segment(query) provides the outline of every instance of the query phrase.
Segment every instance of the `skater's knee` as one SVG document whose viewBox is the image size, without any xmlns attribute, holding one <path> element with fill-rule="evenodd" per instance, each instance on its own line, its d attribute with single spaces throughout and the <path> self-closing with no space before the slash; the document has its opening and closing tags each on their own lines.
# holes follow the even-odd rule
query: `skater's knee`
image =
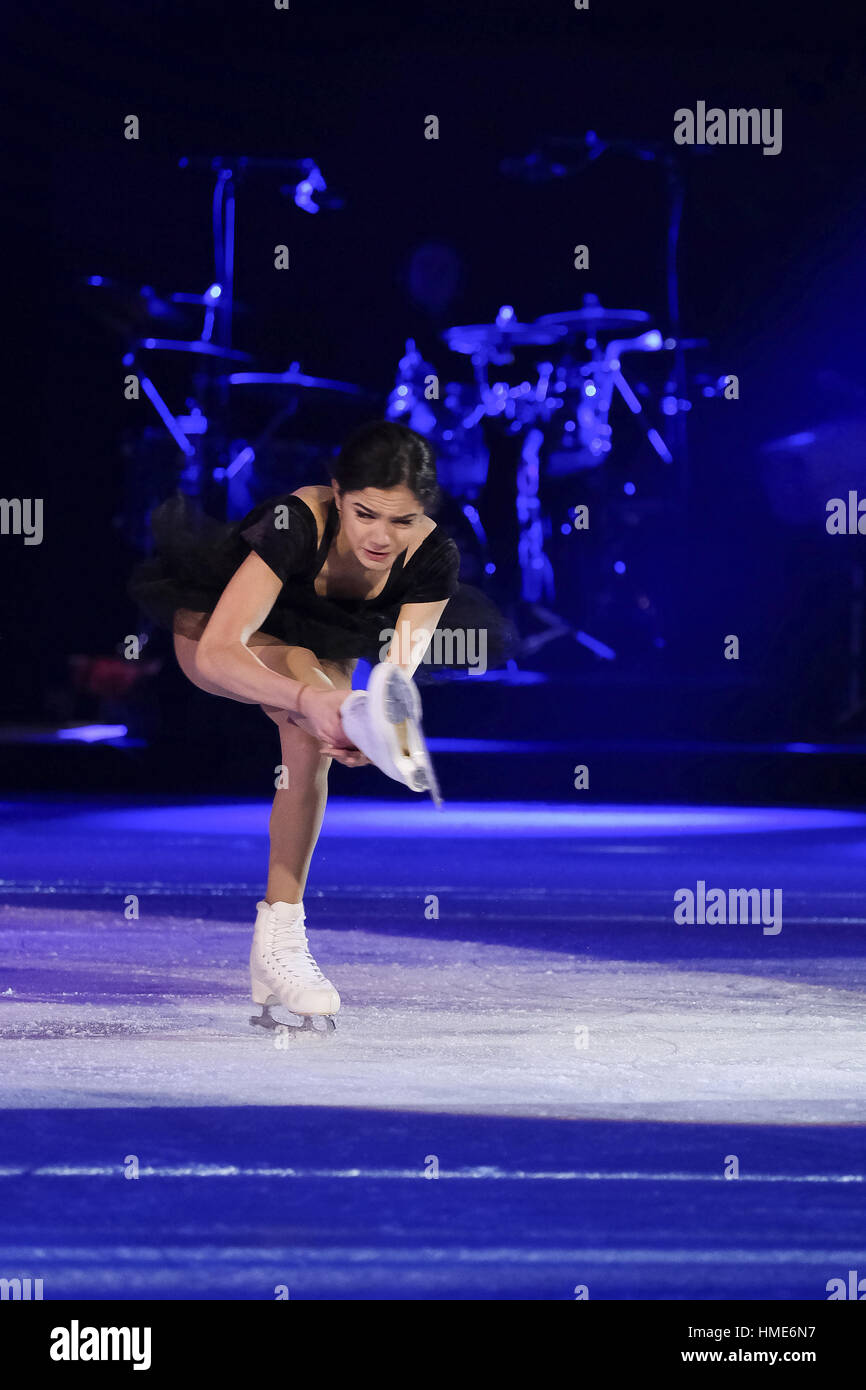
<svg viewBox="0 0 866 1390">
<path fill-rule="evenodd" d="M 260 708 L 278 727 L 292 723 L 290 712 L 283 708 L 262 704 Z"/>
<path fill-rule="evenodd" d="M 270 716 L 275 719 L 280 730 L 281 752 L 283 762 L 298 773 L 314 772 L 322 766 L 328 767 L 330 760 L 322 755 L 322 743 L 293 721 L 291 716 L 286 716 L 286 712 L 273 711 Z M 281 720 L 274 717 L 280 713 L 285 717 Z"/>
<path fill-rule="evenodd" d="M 261 704 L 260 709 L 277 725 L 284 754 L 298 759 L 305 753 L 312 755 L 313 750 L 319 751 L 321 744 L 298 721 L 303 718 L 284 708 Z"/>
</svg>

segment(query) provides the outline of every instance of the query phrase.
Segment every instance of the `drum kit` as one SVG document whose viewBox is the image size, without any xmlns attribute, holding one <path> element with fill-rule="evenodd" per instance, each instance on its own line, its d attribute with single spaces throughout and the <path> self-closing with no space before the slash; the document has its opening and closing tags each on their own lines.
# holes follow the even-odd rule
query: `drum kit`
<svg viewBox="0 0 866 1390">
<path fill-rule="evenodd" d="M 665 336 L 642 309 L 611 309 L 586 293 L 580 305 L 521 322 L 511 304 L 502 304 L 492 321 L 451 327 L 441 334 L 437 363 L 426 361 L 413 338 L 407 339 L 384 410 L 386 418 L 404 422 L 430 439 L 436 450 L 446 520 L 465 555 L 464 575 L 491 588 L 496 598 L 510 606 L 521 630 L 527 610 L 534 618 L 524 649 L 527 653 L 564 634 L 608 660 L 616 655 L 608 641 L 590 635 L 553 610 L 558 587 L 550 540 L 578 528 L 564 496 L 580 492 L 579 481 L 609 472 L 625 432 L 624 461 L 638 475 L 649 459 L 664 470 L 675 464 L 678 417 L 692 407 L 690 396 L 720 394 L 722 381 L 694 376 L 685 388 L 683 373 L 670 365 L 706 342 Z M 155 411 L 151 427 L 130 446 L 139 491 L 125 505 L 129 538 L 137 545 L 144 537 L 148 508 L 174 486 L 195 496 L 212 515 L 240 516 L 263 496 L 309 481 L 311 464 L 359 419 L 383 413 L 383 395 L 352 383 L 308 374 L 296 360 L 281 371 L 258 371 L 251 355 L 232 346 L 232 315 L 245 307 L 233 301 L 235 185 L 262 167 L 289 180 L 282 188 L 305 213 L 340 206 L 313 160 L 235 160 L 216 158 L 203 162 L 214 177 L 213 216 L 215 275 L 205 292 L 158 295 L 150 286 L 137 289 L 94 275 L 85 280 L 89 290 L 99 288 L 105 321 L 125 336 L 124 364 Z M 663 364 L 654 385 L 639 369 L 653 360 Z M 181 412 L 168 405 L 172 395 L 185 399 Z"/>
<path fill-rule="evenodd" d="M 647 455 L 668 469 L 676 460 L 664 432 L 671 415 L 691 409 L 693 401 L 675 392 L 671 378 L 670 353 L 706 347 L 706 340 L 666 338 L 642 309 L 609 309 L 588 293 L 579 308 L 544 314 L 530 323 L 519 320 L 512 305 L 503 304 L 491 322 L 450 327 L 441 336 L 448 353 L 469 362 L 470 371 L 447 367 L 444 375 L 464 378 L 447 381 L 409 338 L 386 407 L 387 418 L 403 421 L 432 440 L 437 450 L 439 480 L 464 513 L 483 552 L 483 572 L 496 574 L 489 529 L 484 524 L 484 501 L 508 491 L 516 523 L 510 570 L 520 578 L 511 595 L 541 623 L 544 633 L 527 639 L 533 651 L 564 632 L 595 653 L 613 660 L 614 651 L 547 608 L 557 597 L 556 573 L 546 544 L 553 533 L 572 531 L 568 507 L 555 516 L 556 495 L 566 495 L 580 475 L 605 468 L 617 443 L 620 411 L 634 417 Z M 656 389 L 634 374 L 645 354 L 668 355 L 662 383 Z M 721 382 L 705 376 L 702 396 L 720 394 Z M 639 471 L 642 460 L 629 441 L 627 461 Z M 637 490 L 633 482 L 626 485 L 630 496 Z M 513 473 L 507 461 L 517 453 Z"/>
</svg>

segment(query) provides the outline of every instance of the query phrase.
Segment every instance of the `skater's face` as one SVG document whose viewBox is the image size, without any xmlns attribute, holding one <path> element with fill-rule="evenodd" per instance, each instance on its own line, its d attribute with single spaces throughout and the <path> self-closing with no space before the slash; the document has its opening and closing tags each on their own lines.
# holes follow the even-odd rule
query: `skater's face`
<svg viewBox="0 0 866 1390">
<path fill-rule="evenodd" d="M 383 490 L 372 488 L 341 493 L 334 483 L 335 497 L 341 520 L 341 529 L 346 543 L 366 569 L 379 570 L 389 568 L 399 554 L 410 545 L 414 531 L 425 515 L 422 505 L 406 485 Z"/>
</svg>

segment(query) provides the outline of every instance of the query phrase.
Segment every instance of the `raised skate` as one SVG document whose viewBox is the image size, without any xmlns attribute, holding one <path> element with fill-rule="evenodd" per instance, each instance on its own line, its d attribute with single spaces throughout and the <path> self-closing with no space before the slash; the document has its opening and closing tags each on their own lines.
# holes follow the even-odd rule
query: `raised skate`
<svg viewBox="0 0 866 1390">
<path fill-rule="evenodd" d="M 257 904 L 258 911 L 250 957 L 251 990 L 253 1002 L 262 1006 L 262 1014 L 249 1018 L 252 1025 L 287 1034 L 299 1033 L 333 1033 L 336 1027 L 333 1016 L 340 1010 L 340 997 L 334 986 L 321 972 L 310 952 L 306 935 L 304 905 L 279 902 L 272 905 L 263 900 Z M 270 1010 L 278 1004 L 302 1019 L 300 1024 L 288 1024 L 272 1015 Z M 321 1020 L 318 1027 L 313 1020 Z"/>
<path fill-rule="evenodd" d="M 429 791 L 436 805 L 441 807 L 442 800 L 421 725 L 421 699 L 414 681 L 398 666 L 383 661 L 373 668 L 366 691 L 354 691 L 341 706 L 341 720 L 347 736 L 385 775 L 420 793 Z"/>
</svg>

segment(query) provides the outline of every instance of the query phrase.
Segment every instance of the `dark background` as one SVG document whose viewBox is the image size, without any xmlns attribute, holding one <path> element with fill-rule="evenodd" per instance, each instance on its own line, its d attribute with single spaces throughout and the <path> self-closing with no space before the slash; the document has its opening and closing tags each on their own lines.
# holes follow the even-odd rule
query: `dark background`
<svg viewBox="0 0 866 1390">
<path fill-rule="evenodd" d="M 0 716 L 32 722 L 52 717 L 74 653 L 107 654 L 142 623 L 124 592 L 135 551 L 129 489 L 162 489 L 165 460 L 127 447 L 154 420 L 148 403 L 123 401 L 122 336 L 82 280 L 93 273 L 162 290 L 203 291 L 213 278 L 209 174 L 176 167 L 181 155 L 314 156 L 346 208 L 306 217 L 268 178 L 249 179 L 238 195 L 235 338 L 261 369 L 279 370 L 298 358 L 306 371 L 363 385 L 384 400 L 408 335 L 435 354 L 437 326 L 410 296 L 405 277 L 410 254 L 430 238 L 452 245 L 463 265 L 450 323 L 485 322 L 507 301 L 523 319 L 576 306 L 586 290 L 613 307 L 643 308 L 665 329 L 664 184 L 659 167 L 611 153 L 575 178 L 528 185 L 500 173 L 501 159 L 529 152 L 543 136 L 584 134 L 672 143 L 673 111 L 703 98 L 709 105 L 783 108 L 783 152 L 726 146 L 684 156 L 686 195 L 680 250 L 682 333 L 708 339 L 707 368 L 740 376 L 740 401 L 697 400 L 689 418 L 690 503 L 685 519 L 643 526 L 641 544 L 669 640 L 663 662 L 646 660 L 646 679 L 717 679 L 749 690 L 738 732 L 862 738 L 863 712 L 844 721 L 852 568 L 863 559 L 863 537 L 827 537 L 822 510 L 787 523 L 768 489 L 757 448 L 768 440 L 832 420 L 866 421 L 863 342 L 866 319 L 866 181 L 862 20 L 834 6 L 592 3 L 587 13 L 561 2 L 387 5 L 223 3 L 42 5 L 37 16 L 5 15 L 7 114 L 7 339 L 12 351 L 3 493 L 45 497 L 46 533 L 39 548 L 3 537 L 0 648 L 5 654 Z M 721 633 L 739 633 L 743 655 L 735 670 L 720 660 Z M 583 669 L 564 648 L 547 651 L 547 675 Z M 291 245 L 292 270 L 273 272 L 273 245 Z M 573 271 L 571 247 L 590 244 L 591 271 Z M 344 421 L 338 409 L 324 423 L 322 444 L 334 444 Z M 423 118 L 432 111 L 441 119 L 439 142 L 423 140 Z M 123 116 L 140 115 L 140 141 L 122 139 Z M 569 559 L 559 547 L 558 580 L 570 595 Z M 848 489 L 846 469 L 826 497 Z M 629 675 L 641 679 L 640 652 Z"/>
</svg>

